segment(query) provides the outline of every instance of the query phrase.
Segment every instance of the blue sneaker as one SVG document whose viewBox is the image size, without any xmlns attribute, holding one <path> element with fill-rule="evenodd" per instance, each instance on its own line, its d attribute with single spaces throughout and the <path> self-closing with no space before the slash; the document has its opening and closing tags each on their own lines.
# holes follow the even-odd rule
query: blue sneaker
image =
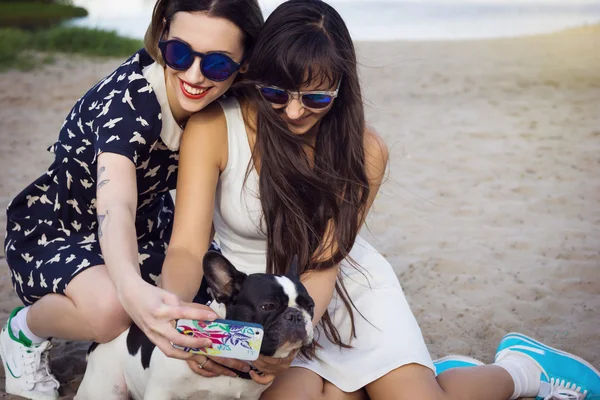
<svg viewBox="0 0 600 400">
<path fill-rule="evenodd" d="M 436 376 L 449 369 L 456 368 L 470 367 L 484 365 L 484 363 L 476 359 L 465 356 L 459 355 L 448 355 L 433 362 L 436 370 Z"/>
<path fill-rule="evenodd" d="M 542 370 L 540 390 L 536 399 L 540 400 L 561 399 L 567 400 L 600 399 L 600 372 L 585 360 L 573 355 L 551 347 L 519 333 L 509 333 L 500 341 L 495 359 L 498 361 L 511 352 L 518 352 L 531 358 Z"/>
</svg>

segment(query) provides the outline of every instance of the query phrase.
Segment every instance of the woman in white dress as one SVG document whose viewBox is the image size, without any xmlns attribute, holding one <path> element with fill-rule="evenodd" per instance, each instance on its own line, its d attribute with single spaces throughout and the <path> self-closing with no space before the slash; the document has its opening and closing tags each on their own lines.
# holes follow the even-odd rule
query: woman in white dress
<svg viewBox="0 0 600 400">
<path fill-rule="evenodd" d="M 366 128 L 354 46 L 342 18 L 332 7 L 319 0 L 291 0 L 278 7 L 268 18 L 248 63 L 245 86 L 239 96 L 222 100 L 190 118 L 182 139 L 173 233 L 163 268 L 162 287 L 191 302 L 202 279 L 201 260 L 215 231 L 223 254 L 244 273 L 264 272 L 285 273 L 294 255 L 298 255 L 304 284 L 315 302 L 314 321 L 317 345 L 294 358 L 280 360 L 262 357 L 253 365 L 267 375 L 250 374 L 256 380 L 273 385 L 262 395 L 266 399 L 354 399 L 368 396 L 372 399 L 506 399 L 539 394 L 542 380 L 560 373 L 563 379 L 570 376 L 564 367 L 549 365 L 548 357 L 540 360 L 516 350 L 525 337 L 509 336 L 495 365 L 454 368 L 442 373 L 432 361 L 419 328 L 390 264 L 358 234 L 382 181 L 388 158 L 386 145 L 376 133 Z M 191 369 L 205 377 L 221 373 L 219 360 L 198 355 L 189 361 Z M 570 356 L 556 353 L 563 365 Z M 474 360 L 462 362 L 462 366 L 481 364 Z"/>
</svg>

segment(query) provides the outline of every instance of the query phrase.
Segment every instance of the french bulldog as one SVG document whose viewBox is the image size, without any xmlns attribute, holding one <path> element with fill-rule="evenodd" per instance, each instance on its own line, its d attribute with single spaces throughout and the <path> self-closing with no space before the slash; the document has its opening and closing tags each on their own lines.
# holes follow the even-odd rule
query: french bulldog
<svg viewBox="0 0 600 400">
<path fill-rule="evenodd" d="M 87 365 L 85 375 L 76 395 L 75 400 L 143 400 L 200 399 L 216 400 L 235 399 L 256 400 L 268 386 L 257 383 L 250 379 L 222 376 L 206 378 L 194 373 L 185 361 L 168 357 L 148 339 L 142 331 L 134 324 L 125 332 L 109 343 L 91 346 L 87 356 Z M 204 277 L 212 296 L 219 307 L 212 307 L 220 318 L 262 324 L 264 331 L 260 354 L 283 359 L 291 352 L 310 344 L 313 339 L 313 328 L 314 302 L 299 279 L 296 259 L 285 276 L 260 273 L 248 275 L 239 271 L 222 255 L 215 251 L 208 251 L 203 258 Z"/>
</svg>

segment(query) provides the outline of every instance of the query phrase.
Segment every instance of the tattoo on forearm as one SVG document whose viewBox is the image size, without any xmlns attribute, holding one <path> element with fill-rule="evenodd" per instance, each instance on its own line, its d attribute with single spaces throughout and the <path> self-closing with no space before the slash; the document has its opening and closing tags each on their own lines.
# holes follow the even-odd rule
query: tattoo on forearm
<svg viewBox="0 0 600 400">
<path fill-rule="evenodd" d="M 104 172 L 106 168 L 103 166 L 99 168 L 97 179 L 99 182 L 97 185 L 97 190 L 98 190 L 105 185 L 110 181 L 109 179 L 101 180 L 100 181 L 103 172 Z"/>
<path fill-rule="evenodd" d="M 98 218 L 97 216 L 98 222 L 98 239 L 101 239 L 103 235 L 103 230 L 102 232 L 103 224 L 103 223 L 108 216 L 108 209 L 105 214 L 98 214 Z"/>
<path fill-rule="evenodd" d="M 98 190 L 102 187 L 108 183 L 109 183 L 110 180 L 109 179 L 105 179 L 98 183 L 97 187 L 97 191 Z"/>
</svg>

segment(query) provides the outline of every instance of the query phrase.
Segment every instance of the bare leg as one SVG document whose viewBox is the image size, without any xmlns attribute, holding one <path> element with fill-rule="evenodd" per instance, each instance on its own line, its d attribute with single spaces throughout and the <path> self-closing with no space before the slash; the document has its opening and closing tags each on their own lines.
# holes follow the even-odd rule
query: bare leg
<svg viewBox="0 0 600 400">
<path fill-rule="evenodd" d="M 318 375 L 312 371 L 299 367 L 293 367 L 277 378 L 269 388 L 261 395 L 261 400 L 277 400 L 284 399 L 288 400 L 299 399 L 304 400 L 308 399 L 315 400 L 321 399 L 326 400 L 368 400 L 367 393 L 363 390 L 351 393 L 344 392 L 329 382 L 325 381 Z M 391 399 L 388 395 L 387 399 Z"/>
<path fill-rule="evenodd" d="M 438 400 L 477 400 L 481 399 L 494 400 L 508 400 L 513 393 L 514 387 L 512 378 L 503 368 L 492 365 L 452 369 L 445 371 L 436 378 L 430 369 L 416 364 L 409 364 L 393 371 L 368 385 L 366 389 L 371 400 L 386 400 L 391 398 L 399 400 L 407 399 Z"/>
<path fill-rule="evenodd" d="M 53 337 L 72 340 L 93 341 L 104 343 L 113 339 L 129 327 L 131 321 L 119 302 L 115 288 L 104 265 L 99 265 L 87 269 L 75 277 L 68 285 L 64 295 L 50 294 L 43 297 L 32 305 L 27 315 L 27 323 L 30 330 L 36 335 L 42 337 Z"/>
</svg>

